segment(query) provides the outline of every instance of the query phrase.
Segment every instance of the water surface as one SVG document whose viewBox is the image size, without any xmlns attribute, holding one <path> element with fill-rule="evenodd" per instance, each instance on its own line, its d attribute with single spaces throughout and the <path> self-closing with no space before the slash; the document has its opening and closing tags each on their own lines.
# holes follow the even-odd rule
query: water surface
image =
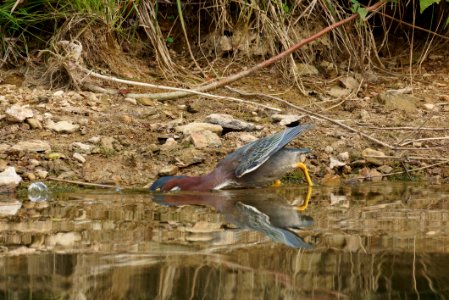
<svg viewBox="0 0 449 300">
<path fill-rule="evenodd" d="M 207 193 L 180 193 L 168 195 L 155 195 L 148 192 L 120 193 L 102 190 L 85 190 L 69 193 L 53 193 L 49 201 L 37 202 L 2 196 L 0 203 L 0 299 L 362 299 L 449 299 L 449 186 L 428 186 L 424 184 L 384 183 L 376 185 L 359 185 L 335 188 L 314 187 L 308 206 L 304 202 L 308 192 L 307 188 L 298 187 Z"/>
</svg>

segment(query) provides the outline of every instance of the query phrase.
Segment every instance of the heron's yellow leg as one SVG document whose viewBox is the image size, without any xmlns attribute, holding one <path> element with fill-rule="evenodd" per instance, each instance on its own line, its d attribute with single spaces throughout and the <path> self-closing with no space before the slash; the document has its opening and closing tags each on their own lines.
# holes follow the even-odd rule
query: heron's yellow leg
<svg viewBox="0 0 449 300">
<path fill-rule="evenodd" d="M 297 162 L 295 166 L 296 168 L 301 169 L 304 174 L 304 175 L 309 186 L 313 186 L 313 183 L 309 175 L 308 170 L 305 164 L 300 162 Z"/>
<path fill-rule="evenodd" d="M 297 210 L 302 212 L 303 211 L 308 207 L 308 204 L 312 194 L 312 185 L 309 185 L 308 188 L 305 200 L 303 202 L 300 206 L 296 207 Z"/>
<path fill-rule="evenodd" d="M 281 180 L 278 179 L 273 182 L 273 187 L 276 187 L 277 188 L 281 186 L 282 185 Z"/>
</svg>

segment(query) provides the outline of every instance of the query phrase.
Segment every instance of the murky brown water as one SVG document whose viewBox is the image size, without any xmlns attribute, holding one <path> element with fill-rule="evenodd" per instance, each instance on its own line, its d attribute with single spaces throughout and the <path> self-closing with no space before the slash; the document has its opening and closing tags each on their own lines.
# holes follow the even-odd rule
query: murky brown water
<svg viewBox="0 0 449 300">
<path fill-rule="evenodd" d="M 423 184 L 386 183 L 377 185 L 362 185 L 339 188 L 314 188 L 308 207 L 303 211 L 307 188 L 289 188 L 154 196 L 148 192 L 126 193 L 86 190 L 77 193 L 53 194 L 49 201 L 37 202 L 0 196 L 0 299 L 416 299 L 449 299 L 449 186 L 427 186 Z"/>
</svg>

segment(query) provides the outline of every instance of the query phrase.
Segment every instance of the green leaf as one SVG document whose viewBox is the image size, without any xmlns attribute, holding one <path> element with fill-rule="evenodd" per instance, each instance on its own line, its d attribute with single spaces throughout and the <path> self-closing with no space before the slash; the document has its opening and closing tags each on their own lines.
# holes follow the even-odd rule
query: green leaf
<svg viewBox="0 0 449 300">
<path fill-rule="evenodd" d="M 440 0 L 420 0 L 420 13 L 422 13 L 430 6 L 435 3 L 439 4 Z"/>
<path fill-rule="evenodd" d="M 167 36 L 166 42 L 170 44 L 174 42 L 174 38 L 170 36 L 168 38 Z"/>
</svg>

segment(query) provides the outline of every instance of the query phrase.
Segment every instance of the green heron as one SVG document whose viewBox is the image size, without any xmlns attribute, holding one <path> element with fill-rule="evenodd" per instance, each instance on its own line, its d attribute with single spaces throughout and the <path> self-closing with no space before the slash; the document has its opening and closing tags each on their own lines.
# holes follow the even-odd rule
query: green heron
<svg viewBox="0 0 449 300">
<path fill-rule="evenodd" d="M 301 169 L 304 174 L 309 186 L 313 185 L 305 164 L 298 161 L 301 154 L 309 152 L 309 149 L 303 148 L 284 148 L 291 140 L 304 131 L 310 129 L 313 125 L 299 125 L 294 127 L 289 127 L 282 131 L 255 141 L 241 147 L 226 156 L 216 167 L 213 171 L 205 175 L 192 177 L 186 176 L 167 176 L 157 179 L 150 187 L 150 191 L 160 191 L 164 192 L 182 190 L 200 191 L 215 190 L 226 188 L 247 188 L 263 186 L 274 182 L 275 187 L 280 185 L 279 179 L 289 172 L 295 169 Z"/>
</svg>

